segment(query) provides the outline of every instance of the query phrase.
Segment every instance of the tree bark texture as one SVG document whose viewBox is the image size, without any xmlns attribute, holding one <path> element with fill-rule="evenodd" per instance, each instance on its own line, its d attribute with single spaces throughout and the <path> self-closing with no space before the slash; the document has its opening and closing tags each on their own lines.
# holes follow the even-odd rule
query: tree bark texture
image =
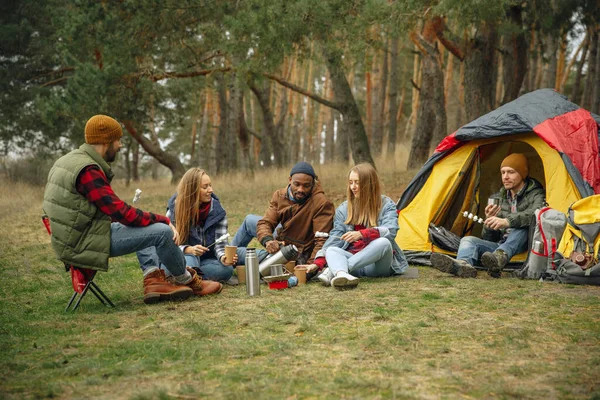
<svg viewBox="0 0 600 400">
<path fill-rule="evenodd" d="M 502 101 L 502 105 L 517 98 L 524 80 L 527 70 L 527 51 L 528 47 L 526 39 L 526 31 L 523 30 L 522 7 L 519 5 L 510 7 L 508 11 L 508 18 L 518 31 L 518 33 L 511 33 L 504 35 L 503 62 L 503 72 L 504 94 Z"/>
<path fill-rule="evenodd" d="M 597 26 L 592 26 L 592 34 L 590 38 L 590 47 L 587 65 L 587 70 L 585 84 L 581 106 L 586 109 L 593 112 L 594 103 L 598 101 L 597 96 L 599 92 L 595 89 L 596 81 L 596 74 L 598 51 L 599 53 L 600 32 Z M 595 94 L 597 98 L 593 98 Z"/>
<path fill-rule="evenodd" d="M 272 110 L 271 110 L 269 94 L 269 86 L 264 84 L 260 88 L 257 83 L 251 82 L 249 84 L 250 88 L 256 97 L 262 112 L 263 118 L 263 128 L 264 134 L 270 142 L 270 146 L 274 159 L 274 164 L 278 167 L 284 166 L 282 158 L 283 142 L 277 134 Z"/>
<path fill-rule="evenodd" d="M 488 112 L 493 108 L 495 81 L 491 72 L 494 70 L 495 56 L 495 49 L 497 41 L 497 33 L 495 25 L 490 23 L 482 25 L 473 38 L 468 40 L 465 51 L 464 72 L 465 112 L 468 121 L 471 121 Z"/>
<path fill-rule="evenodd" d="M 384 132 L 385 120 L 385 114 L 387 90 L 388 74 L 388 56 L 387 45 L 383 52 L 383 58 L 378 88 L 379 90 L 375 93 L 378 97 L 375 109 L 372 135 L 371 134 L 372 151 L 374 156 L 378 156 L 381 155 L 382 151 Z"/>
<path fill-rule="evenodd" d="M 344 121 L 350 142 L 353 160 L 355 164 L 366 162 L 375 166 L 370 150 L 368 140 L 358 106 L 353 95 L 351 88 L 342 68 L 342 62 L 340 57 L 331 53 L 325 55 L 326 61 L 331 78 L 333 90 L 337 101 L 340 105 L 341 111 L 344 117 Z"/>
<path fill-rule="evenodd" d="M 447 125 L 444 100 L 444 78 L 440 62 L 439 52 L 435 42 L 435 34 L 428 34 L 429 25 L 432 21 L 427 21 L 424 30 L 424 35 L 413 33 L 410 38 L 415 42 L 422 56 L 422 74 L 416 125 L 416 130 L 412 141 L 407 168 L 411 169 L 420 167 L 428 159 L 431 147 L 437 145 L 446 135 Z"/>
<path fill-rule="evenodd" d="M 230 149 L 228 148 L 227 133 L 228 110 L 227 101 L 227 94 L 224 77 L 222 73 L 216 75 L 215 79 L 218 97 L 219 113 L 218 112 L 219 118 L 218 131 L 216 145 L 216 170 L 217 174 L 225 172 L 228 168 L 227 161 L 227 154 Z"/>
<path fill-rule="evenodd" d="M 555 33 L 550 33 L 546 35 L 545 46 L 546 44 L 546 50 L 544 53 L 545 66 L 543 74 L 542 83 L 542 88 L 554 88 L 556 79 L 557 71 L 557 64 L 558 64 L 556 55 L 558 47 L 558 42 Z"/>
<path fill-rule="evenodd" d="M 388 128 L 387 155 L 392 157 L 395 153 L 397 137 L 398 121 L 396 117 L 399 111 L 398 98 L 399 66 L 399 38 L 392 38 L 390 45 L 390 78 L 388 99 L 389 105 L 389 110 L 388 117 L 389 123 Z"/>
</svg>

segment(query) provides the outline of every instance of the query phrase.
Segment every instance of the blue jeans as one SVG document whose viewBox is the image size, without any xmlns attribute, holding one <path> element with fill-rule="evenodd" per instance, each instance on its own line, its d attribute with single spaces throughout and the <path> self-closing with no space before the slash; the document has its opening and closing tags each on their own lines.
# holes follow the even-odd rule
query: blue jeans
<svg viewBox="0 0 600 400">
<path fill-rule="evenodd" d="M 493 252 L 498 249 L 503 250 L 506 254 L 509 261 L 514 255 L 527 250 L 528 236 L 528 228 L 521 228 L 519 229 L 512 229 L 505 242 L 501 244 L 484 240 L 473 236 L 468 236 L 461 239 L 456 259 L 465 261 L 473 266 L 478 265 L 482 254 L 485 252 Z"/>
<path fill-rule="evenodd" d="M 148 249 L 156 254 L 164 263 L 167 269 L 172 275 L 179 276 L 186 273 L 185 266 L 185 260 L 181 251 L 173 240 L 173 232 L 169 226 L 161 223 L 157 223 L 144 227 L 131 227 L 118 223 L 111 223 L 111 240 L 110 257 L 115 257 L 137 252 L 147 252 Z M 158 266 L 157 262 L 154 266 Z"/>
<path fill-rule="evenodd" d="M 197 256 L 185 254 L 185 259 L 188 266 L 200 270 L 200 273 L 203 279 L 224 282 L 230 279 L 233 274 L 233 266 L 229 266 L 223 265 L 220 261 L 215 258 L 209 258 L 202 260 Z"/>
<path fill-rule="evenodd" d="M 262 219 L 262 216 L 252 214 L 248 214 L 245 218 L 232 240 L 231 245 L 237 246 L 238 265 L 245 265 L 246 249 L 247 246 L 257 234 L 257 224 L 260 219 Z M 264 250 L 260 249 L 256 251 L 259 262 L 263 261 L 267 257 L 268 253 Z M 273 236 L 276 237 L 275 231 Z M 280 226 L 279 224 L 276 229 Z"/>
<path fill-rule="evenodd" d="M 357 253 L 353 254 L 347 251 L 337 247 L 330 247 L 326 249 L 325 255 L 328 267 L 330 271 L 334 276 L 337 272 L 342 271 L 347 272 L 355 276 L 360 277 L 364 276 L 369 277 L 386 277 L 391 275 L 392 271 L 391 267 L 393 259 L 393 253 L 391 243 L 386 238 L 378 238 L 369 243 L 366 247 Z"/>
<path fill-rule="evenodd" d="M 186 254 L 184 254 L 185 264 L 190 267 L 198 269 L 201 271 L 201 275 L 203 279 L 226 282 L 233 275 L 233 266 L 225 266 L 220 261 L 215 258 L 210 258 L 202 260 L 197 256 Z M 149 268 L 158 266 L 165 271 L 166 276 L 174 275 L 168 269 L 163 261 L 158 255 L 154 247 L 148 247 L 137 252 L 137 256 L 141 267 L 143 271 Z M 183 254 L 179 248 L 177 250 L 182 254 Z"/>
</svg>

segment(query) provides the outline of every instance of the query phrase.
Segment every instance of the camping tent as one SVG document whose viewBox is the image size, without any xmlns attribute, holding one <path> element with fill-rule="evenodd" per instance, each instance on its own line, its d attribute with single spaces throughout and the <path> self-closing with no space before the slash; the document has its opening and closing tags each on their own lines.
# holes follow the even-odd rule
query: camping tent
<svg viewBox="0 0 600 400">
<path fill-rule="evenodd" d="M 396 237 L 397 244 L 405 251 L 409 262 L 427 264 L 430 251 L 446 252 L 432 244 L 428 234 L 428 227 L 430 223 L 443 227 L 462 237 L 468 235 L 479 235 L 482 226 L 461 215 L 465 211 L 482 216 L 488 197 L 500 188 L 500 164 L 507 155 L 514 152 L 524 153 L 529 159 L 530 175 L 542 183 L 546 189 L 546 200 L 549 206 L 566 213 L 573 202 L 596 193 L 600 193 L 600 162 L 598 146 L 600 117 L 591 113 L 568 101 L 566 97 L 552 89 L 542 89 L 524 95 L 465 125 L 441 141 L 433 154 L 409 184 L 397 204 L 400 229 Z M 513 261 L 523 261 L 524 255 L 514 257 Z"/>
</svg>

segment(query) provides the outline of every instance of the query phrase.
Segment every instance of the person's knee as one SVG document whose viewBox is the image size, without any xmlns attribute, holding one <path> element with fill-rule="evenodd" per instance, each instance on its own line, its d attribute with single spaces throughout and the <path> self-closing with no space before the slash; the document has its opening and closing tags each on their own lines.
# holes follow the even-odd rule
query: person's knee
<svg viewBox="0 0 600 400">
<path fill-rule="evenodd" d="M 343 251 L 343 250 L 337 247 L 328 247 L 325 251 L 325 257 L 337 255 L 337 254 L 341 254 Z"/>
<path fill-rule="evenodd" d="M 389 240 L 385 238 L 380 237 L 372 241 L 370 244 L 384 252 L 391 251 L 392 251 L 392 246 Z"/>
<path fill-rule="evenodd" d="M 186 265 L 187 266 L 194 268 L 198 268 L 199 266 L 200 265 L 197 257 L 193 255 L 185 255 L 185 259 Z"/>
<path fill-rule="evenodd" d="M 461 238 L 459 247 L 468 246 L 474 246 L 476 243 L 478 239 L 477 237 L 473 236 L 467 236 L 462 238 Z"/>
</svg>

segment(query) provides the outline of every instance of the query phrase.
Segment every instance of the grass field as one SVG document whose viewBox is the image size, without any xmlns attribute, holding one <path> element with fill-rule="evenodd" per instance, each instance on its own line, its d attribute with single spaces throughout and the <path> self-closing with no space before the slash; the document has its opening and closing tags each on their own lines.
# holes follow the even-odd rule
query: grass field
<svg viewBox="0 0 600 400">
<path fill-rule="evenodd" d="M 243 287 L 226 286 L 221 296 L 147 306 L 142 303 L 142 276 L 134 255 L 111 260 L 111 270 L 98 276 L 97 281 L 118 307 L 107 310 L 89 294 L 75 314 L 63 312 L 71 291 L 69 277 L 53 254 L 40 218 L 43 188 L 2 182 L 0 209 L 0 399 L 38 398 L 175 399 L 213 398 L 240 399 L 372 398 L 425 399 L 449 398 L 600 399 L 600 288 L 551 284 L 507 278 L 495 281 L 485 276 L 475 279 L 458 279 L 421 266 L 418 279 L 364 279 L 355 291 L 338 292 L 315 283 L 282 291 L 269 291 L 264 285 L 261 297 L 248 298 Z M 260 170 L 251 178 L 236 174 L 212 177 L 215 190 L 227 210 L 232 235 L 247 213 L 263 213 L 273 190 L 286 184 L 288 168 L 281 170 Z M 161 213 L 174 188 L 170 183 L 145 181 L 128 188 L 117 181 L 114 189 L 122 198 L 130 201 L 137 186 L 143 190 L 139 207 Z M 395 201 L 414 174 L 389 161 L 378 163 L 386 191 Z M 346 165 L 317 168 L 326 192 L 337 206 L 344 199 Z"/>
</svg>

